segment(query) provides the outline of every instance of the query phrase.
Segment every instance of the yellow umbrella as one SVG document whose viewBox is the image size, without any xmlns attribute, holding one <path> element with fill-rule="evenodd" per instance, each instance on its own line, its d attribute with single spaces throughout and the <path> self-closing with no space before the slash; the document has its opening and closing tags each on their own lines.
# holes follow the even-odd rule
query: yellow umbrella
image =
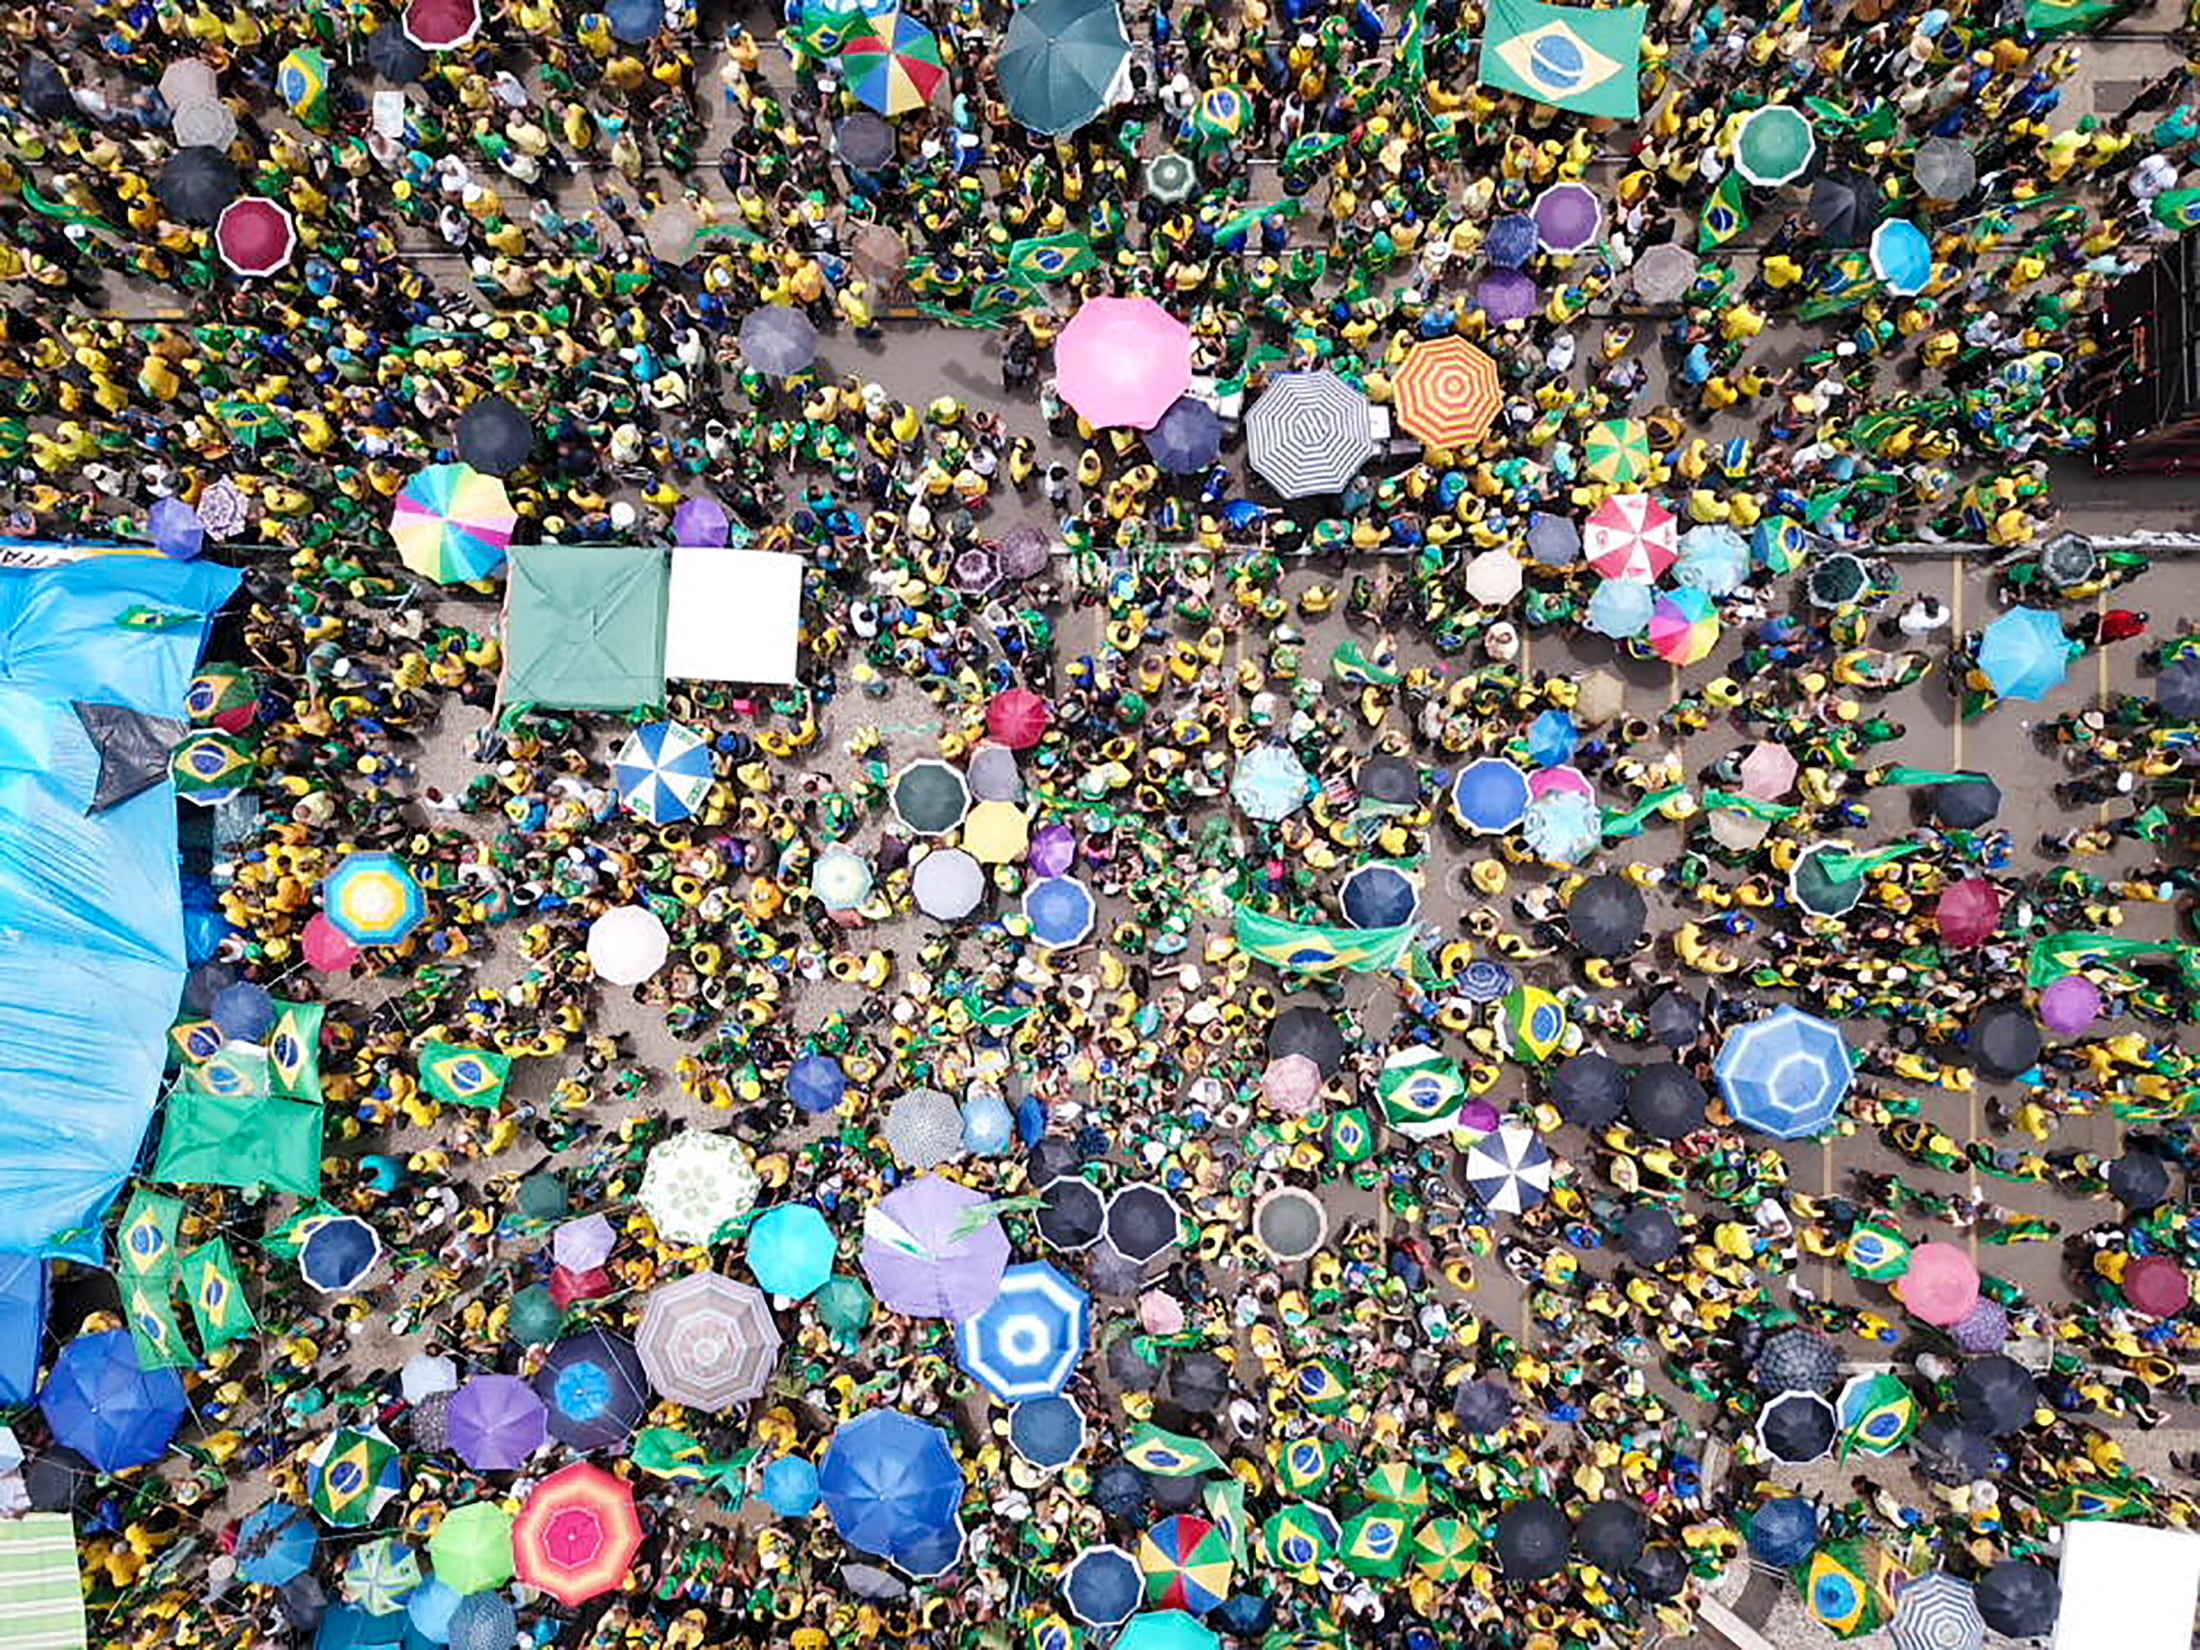
<svg viewBox="0 0 2200 1650">
<path fill-rule="evenodd" d="M 1006 864 L 1022 858 L 1029 846 L 1031 821 L 1023 809 L 1004 801 L 983 801 L 973 807 L 963 824 L 962 848 L 981 863 Z"/>
</svg>

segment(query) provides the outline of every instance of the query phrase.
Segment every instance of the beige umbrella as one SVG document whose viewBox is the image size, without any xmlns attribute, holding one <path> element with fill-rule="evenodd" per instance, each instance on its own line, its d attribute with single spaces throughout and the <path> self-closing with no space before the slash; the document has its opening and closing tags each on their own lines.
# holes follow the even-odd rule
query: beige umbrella
<svg viewBox="0 0 2200 1650">
<path fill-rule="evenodd" d="M 159 95 L 172 111 L 194 101 L 215 99 L 219 94 L 216 73 L 211 65 L 196 56 L 171 63 L 163 72 L 158 83 Z"/>
<path fill-rule="evenodd" d="M 1520 562 L 1507 550 L 1493 547 L 1474 557 L 1464 569 L 1464 585 L 1467 592 L 1477 603 L 1486 606 L 1503 606 L 1517 598 L 1522 588 L 1523 572 Z"/>
<path fill-rule="evenodd" d="M 1610 671 L 1600 668 L 1592 671 L 1581 680 L 1574 713 L 1577 722 L 1584 726 L 1598 726 L 1617 719 L 1624 711 L 1625 683 Z"/>
<path fill-rule="evenodd" d="M 238 129 L 234 116 L 226 104 L 214 97 L 203 97 L 173 106 L 171 120 L 171 134 L 178 147 L 206 147 L 226 149 L 237 140 Z"/>
<path fill-rule="evenodd" d="M 686 201 L 676 200 L 657 205 L 648 215 L 644 228 L 644 237 L 653 256 L 668 263 L 681 264 L 693 256 L 703 226 L 697 212 Z"/>
<path fill-rule="evenodd" d="M 908 250 L 900 235 L 883 225 L 866 221 L 855 228 L 849 241 L 849 259 L 854 268 L 868 281 L 882 288 L 895 286 L 901 279 L 907 263 Z"/>
<path fill-rule="evenodd" d="M 1002 801 L 981 801 L 973 808 L 963 824 L 962 846 L 972 857 L 985 864 L 1007 864 L 1020 859 L 1029 848 L 1029 816 L 1013 803 Z"/>
<path fill-rule="evenodd" d="M 1709 829 L 1714 840 L 1730 850 L 1747 852 L 1759 846 L 1771 829 L 1770 822 L 1739 810 L 1722 808 L 1712 811 Z"/>
</svg>

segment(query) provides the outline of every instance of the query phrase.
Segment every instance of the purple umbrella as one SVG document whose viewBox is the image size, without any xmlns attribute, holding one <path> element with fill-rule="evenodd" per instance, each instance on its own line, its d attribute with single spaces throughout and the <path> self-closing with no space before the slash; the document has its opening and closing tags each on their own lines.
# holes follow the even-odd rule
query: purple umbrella
<svg viewBox="0 0 2200 1650">
<path fill-rule="evenodd" d="M 1154 427 L 1143 435 L 1147 447 L 1159 469 L 1175 474 L 1193 474 L 1213 464 L 1219 452 L 1223 430 L 1221 419 L 1211 404 L 1187 395 L 1170 404 Z"/>
<path fill-rule="evenodd" d="M 189 560 L 198 556 L 204 548 L 205 529 L 197 513 L 190 504 L 179 498 L 169 497 L 160 500 L 153 506 L 148 519 L 148 527 L 153 543 L 162 555 L 177 560 Z"/>
<path fill-rule="evenodd" d="M 862 1268 L 881 1304 L 909 1316 L 963 1321 L 986 1309 L 996 1299 L 1011 1254 L 1008 1236 L 980 1194 L 942 1177 L 926 1174 L 898 1188 L 866 1213 Z"/>
<path fill-rule="evenodd" d="M 1516 269 L 1497 269 L 1485 276 L 1476 289 L 1475 302 L 1494 324 L 1504 324 L 1531 318 L 1540 308 L 1540 292 L 1533 278 Z"/>
<path fill-rule="evenodd" d="M 1076 863 L 1077 845 L 1074 829 L 1066 824 L 1055 822 L 1041 827 L 1033 836 L 1027 856 L 1027 866 L 1036 877 L 1053 877 L 1067 875 Z"/>
<path fill-rule="evenodd" d="M 1989 1297 L 1982 1297 L 1949 1331 L 1951 1340 L 1960 1351 L 1974 1355 L 1998 1353 L 2009 1337 L 2011 1327 L 2005 1308 Z"/>
<path fill-rule="evenodd" d="M 1542 250 L 1555 254 L 1571 254 L 1595 244 L 1601 229 L 1602 207 L 1595 193 L 1579 182 L 1566 182 L 1547 187 L 1535 201 L 1532 212 Z"/>
<path fill-rule="evenodd" d="M 542 1448 L 548 1437 L 546 1407 L 527 1382 L 511 1376 L 490 1374 L 472 1377 L 452 1399 L 447 1421 L 451 1447 L 476 1471 L 517 1470 Z"/>
<path fill-rule="evenodd" d="M 1052 541 L 1044 530 L 1029 523 L 1019 523 L 1010 527 L 998 543 L 997 556 L 1002 575 L 1012 580 L 1021 581 L 1035 577 L 1047 571 L 1051 561 Z"/>
<path fill-rule="evenodd" d="M 2054 981 L 2042 991 L 2038 1005 L 2039 1016 L 2044 1026 L 2057 1036 L 2072 1037 L 2081 1035 L 2091 1028 L 2102 1012 L 2104 1000 L 2099 988 L 2091 980 L 2079 975 L 2069 975 Z"/>
<path fill-rule="evenodd" d="M 1541 237 L 1535 219 L 1522 213 L 1499 219 L 1491 228 L 1486 238 L 1485 253 L 1490 264 L 1501 269 L 1519 270 L 1535 255 L 1541 243 Z"/>
<path fill-rule="evenodd" d="M 705 495 L 686 499 L 678 506 L 673 519 L 674 544 L 678 546 L 715 548 L 725 546 L 730 535 L 731 522 L 727 511 L 715 498 Z"/>
</svg>

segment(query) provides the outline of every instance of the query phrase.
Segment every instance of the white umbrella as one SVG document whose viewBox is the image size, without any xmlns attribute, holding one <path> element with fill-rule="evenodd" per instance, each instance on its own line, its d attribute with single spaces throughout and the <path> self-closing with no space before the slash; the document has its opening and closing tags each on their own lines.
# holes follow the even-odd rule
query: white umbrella
<svg viewBox="0 0 2200 1650">
<path fill-rule="evenodd" d="M 611 984 L 626 986 L 641 984 L 656 974 L 669 956 L 670 936 L 661 920 L 648 907 L 629 905 L 614 908 L 596 919 L 590 927 L 587 948 L 596 975 Z"/>
<path fill-rule="evenodd" d="M 455 1392 L 459 1384 L 456 1366 L 448 1357 L 426 1354 L 416 1354 L 405 1363 L 400 1372 L 401 1391 L 407 1403 L 416 1405 L 437 1394 Z"/>
<path fill-rule="evenodd" d="M 1494 607 L 1508 604 L 1520 594 L 1523 584 L 1523 566 L 1510 552 L 1502 548 L 1493 548 L 1476 555 L 1464 569 L 1464 586 L 1468 595 L 1481 605 Z"/>
<path fill-rule="evenodd" d="M 976 858 L 958 848 L 935 850 L 918 863 L 911 878 L 918 906 L 928 915 L 944 921 L 954 921 L 969 916 L 983 901 L 988 878 Z"/>
</svg>

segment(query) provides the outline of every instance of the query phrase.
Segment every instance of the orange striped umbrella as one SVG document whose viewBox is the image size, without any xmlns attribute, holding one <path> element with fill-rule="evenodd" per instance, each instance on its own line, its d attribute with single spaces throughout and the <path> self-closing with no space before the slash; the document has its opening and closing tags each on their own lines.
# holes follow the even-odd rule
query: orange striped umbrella
<svg viewBox="0 0 2200 1650">
<path fill-rule="evenodd" d="M 630 1484 L 592 1465 L 580 1462 L 551 1475 L 533 1491 L 513 1527 L 514 1562 L 520 1579 L 574 1607 L 621 1586 L 641 1544 L 642 1531 Z"/>
<path fill-rule="evenodd" d="M 1503 407 L 1497 365 L 1485 352 L 1460 337 L 1447 337 L 1421 342 L 1411 349 L 1394 380 L 1394 399 L 1401 424 L 1431 447 L 1458 448 L 1473 446 L 1485 436 Z"/>
</svg>

